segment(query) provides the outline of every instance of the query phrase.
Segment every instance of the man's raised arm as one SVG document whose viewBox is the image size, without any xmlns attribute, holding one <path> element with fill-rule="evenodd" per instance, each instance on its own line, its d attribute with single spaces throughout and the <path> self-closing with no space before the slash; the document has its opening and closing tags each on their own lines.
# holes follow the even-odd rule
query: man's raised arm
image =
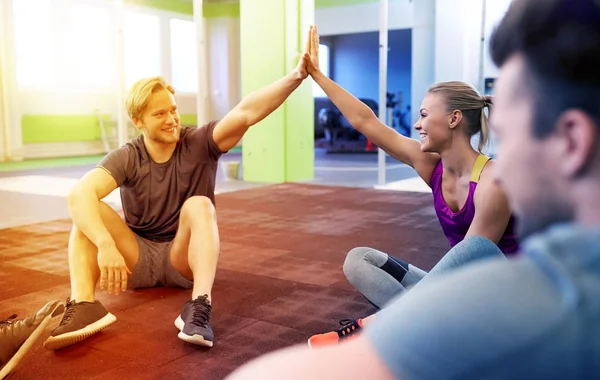
<svg viewBox="0 0 600 380">
<path fill-rule="evenodd" d="M 262 120 L 278 108 L 301 83 L 307 76 L 305 57 L 302 57 L 297 66 L 291 73 L 271 84 L 265 87 L 250 93 L 215 126 L 213 134 L 213 138 L 220 150 L 224 152 L 236 146 L 248 129 L 248 128 Z"/>
</svg>

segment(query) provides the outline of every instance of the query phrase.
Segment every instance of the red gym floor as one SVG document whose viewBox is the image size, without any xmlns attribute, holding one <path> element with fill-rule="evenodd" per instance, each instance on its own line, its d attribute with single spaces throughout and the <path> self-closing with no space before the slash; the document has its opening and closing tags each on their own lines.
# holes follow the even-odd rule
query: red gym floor
<svg viewBox="0 0 600 380">
<path fill-rule="evenodd" d="M 129 292 L 116 296 L 98 293 L 98 298 L 119 319 L 111 327 L 79 344 L 56 352 L 47 351 L 38 344 L 12 379 L 220 379 L 245 362 L 263 353 L 294 344 L 304 344 L 311 334 L 335 329 L 339 319 L 364 316 L 374 311 L 371 305 L 346 282 L 341 269 L 346 252 L 356 246 L 371 246 L 394 254 L 425 269 L 430 269 L 448 248 L 432 208 L 431 194 L 381 191 L 372 189 L 292 184 L 282 184 L 217 195 L 217 209 L 222 243 L 220 261 L 213 293 L 213 327 L 215 331 L 215 346 L 209 349 L 192 346 L 178 339 L 174 321 L 190 294 L 184 290 L 160 288 Z M 66 251 L 70 221 L 63 220 L 0 231 L 0 320 L 16 312 L 20 316 L 32 312 L 51 299 L 66 299 L 70 293 Z"/>
</svg>

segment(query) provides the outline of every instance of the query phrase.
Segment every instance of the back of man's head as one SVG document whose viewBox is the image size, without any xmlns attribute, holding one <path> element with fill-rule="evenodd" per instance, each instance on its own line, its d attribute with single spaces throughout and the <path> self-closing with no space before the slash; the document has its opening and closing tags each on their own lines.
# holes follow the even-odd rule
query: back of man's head
<svg viewBox="0 0 600 380">
<path fill-rule="evenodd" d="M 508 12 L 493 34 L 490 44 L 491 55 L 495 64 L 500 67 L 512 56 L 518 53 L 524 57 L 529 77 L 525 78 L 524 85 L 528 86 L 529 94 L 533 98 L 535 109 L 533 132 L 538 137 L 542 137 L 551 132 L 558 116 L 568 108 L 578 108 L 583 110 L 595 119 L 596 124 L 600 127 L 600 0 L 513 0 Z"/>
<path fill-rule="evenodd" d="M 600 207 L 600 0 L 513 0 L 505 16 L 492 35 L 490 46 L 493 61 L 501 69 L 495 90 L 497 97 L 492 115 L 492 126 L 499 136 L 497 174 L 504 184 L 514 210 L 520 217 L 521 235 L 527 235 L 559 222 L 590 220 L 583 215 L 595 207 Z"/>
</svg>

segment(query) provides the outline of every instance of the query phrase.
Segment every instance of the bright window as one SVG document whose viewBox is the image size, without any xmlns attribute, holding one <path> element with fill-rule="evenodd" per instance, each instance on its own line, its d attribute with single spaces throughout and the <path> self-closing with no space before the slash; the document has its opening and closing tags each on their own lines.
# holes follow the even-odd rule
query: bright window
<svg viewBox="0 0 600 380">
<path fill-rule="evenodd" d="M 127 89 L 131 86 L 138 80 L 147 77 L 161 75 L 161 56 L 160 21 L 158 16 L 139 12 L 130 11 L 126 11 L 124 17 L 125 62 L 125 79 Z"/>
<path fill-rule="evenodd" d="M 65 83 L 73 87 L 93 88 L 108 87 L 113 83 L 112 77 L 116 63 L 114 59 L 114 39 L 111 26 L 110 15 L 107 9 L 89 5 L 75 4 L 71 9 L 66 18 L 64 40 L 64 59 L 61 66 L 62 70 L 61 76 L 65 79 Z"/>
<path fill-rule="evenodd" d="M 196 26 L 194 22 L 180 19 L 170 19 L 171 53 L 171 76 L 172 84 L 178 92 L 196 93 L 198 88 L 198 69 L 196 39 Z"/>
<path fill-rule="evenodd" d="M 113 35 L 109 12 L 107 8 L 77 3 L 72 0 L 14 0 L 14 12 L 17 76 L 18 86 L 31 89 L 55 91 L 90 90 L 110 87 L 113 82 L 112 78 L 114 65 Z"/>
<path fill-rule="evenodd" d="M 330 51 L 328 45 L 320 44 L 319 47 L 319 67 L 321 71 L 325 76 L 329 77 L 330 57 Z M 326 95 L 318 85 L 313 81 L 313 97 L 326 97 Z"/>
<path fill-rule="evenodd" d="M 26 87 L 38 86 L 45 87 L 53 85 L 55 80 L 55 66 L 60 58 L 57 54 L 55 43 L 59 24 L 56 20 L 52 3 L 46 0 L 21 0 L 13 2 L 17 69 L 17 81 L 19 86 Z"/>
</svg>

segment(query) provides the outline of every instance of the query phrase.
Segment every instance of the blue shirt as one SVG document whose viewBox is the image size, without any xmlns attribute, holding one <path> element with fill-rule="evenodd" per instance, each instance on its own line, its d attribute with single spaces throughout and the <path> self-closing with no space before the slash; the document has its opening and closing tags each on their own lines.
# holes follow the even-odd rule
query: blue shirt
<svg viewBox="0 0 600 380">
<path fill-rule="evenodd" d="M 399 379 L 600 379 L 600 228 L 588 229 L 575 225 L 565 225 L 554 227 L 543 233 L 531 237 L 522 244 L 521 255 L 510 259 L 496 258 L 468 265 L 418 286 L 380 312 L 374 322 L 365 328 L 365 335 L 392 373 Z"/>
</svg>

